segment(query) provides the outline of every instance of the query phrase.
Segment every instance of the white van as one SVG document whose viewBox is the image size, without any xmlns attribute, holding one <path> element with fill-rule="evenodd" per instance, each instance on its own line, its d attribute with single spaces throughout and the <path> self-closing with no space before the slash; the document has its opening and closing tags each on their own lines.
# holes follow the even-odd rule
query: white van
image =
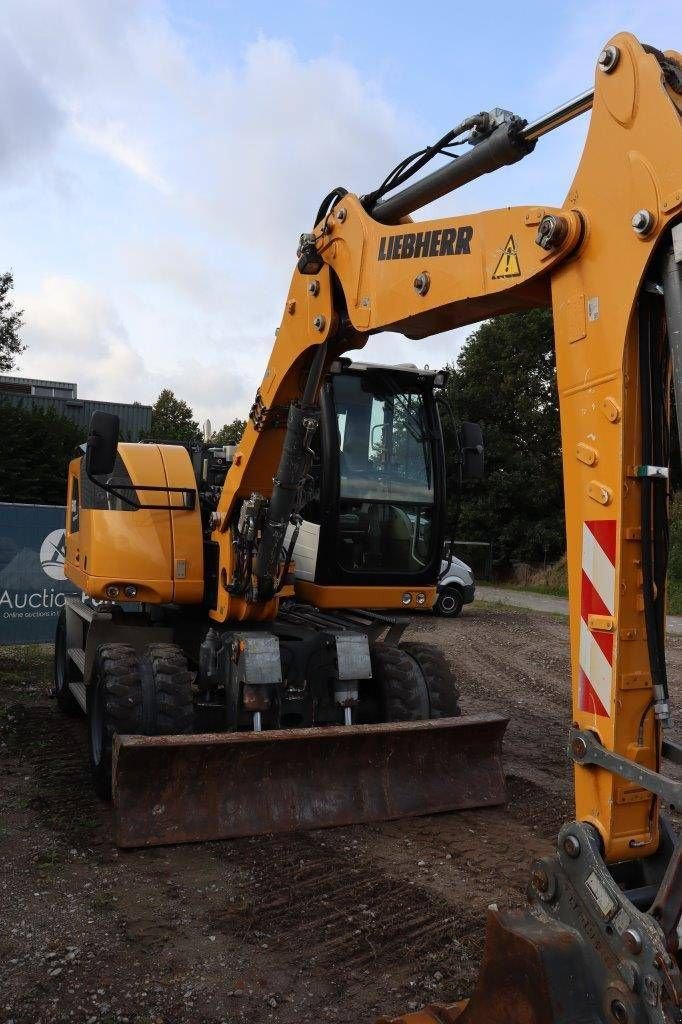
<svg viewBox="0 0 682 1024">
<path fill-rule="evenodd" d="M 448 617 L 455 617 L 459 615 L 464 605 L 473 602 L 475 594 L 475 582 L 472 570 L 468 565 L 453 555 L 452 558 L 444 558 L 441 564 L 441 574 L 437 583 L 438 596 L 433 610 L 438 614 Z"/>
</svg>

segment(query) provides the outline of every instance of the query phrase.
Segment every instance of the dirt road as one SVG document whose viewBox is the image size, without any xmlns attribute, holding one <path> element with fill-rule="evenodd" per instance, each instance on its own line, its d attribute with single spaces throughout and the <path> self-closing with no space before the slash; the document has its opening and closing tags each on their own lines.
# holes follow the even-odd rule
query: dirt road
<svg viewBox="0 0 682 1024">
<path fill-rule="evenodd" d="M 2 825 L 0 861 L 0 1022 L 135 1022 L 139 1024 L 193 1022 L 359 1022 L 467 993 L 476 970 L 487 903 L 519 904 L 531 859 L 550 850 L 562 820 L 570 815 L 570 777 L 563 751 L 569 714 L 566 620 L 517 610 L 491 610 L 473 606 L 458 621 L 413 618 L 409 635 L 442 645 L 460 679 L 466 711 L 505 710 L 511 717 L 505 749 L 510 800 L 507 808 L 451 814 L 405 822 L 120 854 L 111 844 L 109 811 L 92 795 L 87 774 L 84 722 L 61 717 L 48 695 L 49 685 L 5 659 L 0 685 L 0 792 Z M 672 675 L 680 677 L 682 640 L 670 638 Z"/>
</svg>

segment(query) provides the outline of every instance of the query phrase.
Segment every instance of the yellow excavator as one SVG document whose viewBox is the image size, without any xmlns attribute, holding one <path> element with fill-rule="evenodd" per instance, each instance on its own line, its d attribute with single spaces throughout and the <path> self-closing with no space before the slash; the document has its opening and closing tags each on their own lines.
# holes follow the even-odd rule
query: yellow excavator
<svg viewBox="0 0 682 1024">
<path fill-rule="evenodd" d="M 681 844 L 661 805 L 682 806 L 682 783 L 662 770 L 663 759 L 682 764 L 682 747 L 665 732 L 672 722 L 664 658 L 671 394 L 682 395 L 682 57 L 622 33 L 598 55 L 594 88 L 531 124 L 503 109 L 477 114 L 397 166 L 374 192 L 357 197 L 338 187 L 326 197 L 298 249 L 298 260 L 271 356 L 237 451 L 190 453 L 178 446 L 118 444 L 116 421 L 96 413 L 84 453 L 69 466 L 66 573 L 92 600 L 68 602 L 56 636 L 55 690 L 64 711 L 88 710 L 92 770 L 101 793 L 113 792 L 121 845 L 170 842 L 391 817 L 500 801 L 499 747 L 505 722 L 498 716 L 460 716 L 454 684 L 436 650 L 401 641 L 393 609 L 426 610 L 434 601 L 443 540 L 443 451 L 436 399 L 443 376 L 410 368 L 352 363 L 343 355 L 384 330 L 418 339 L 492 316 L 540 306 L 553 309 L 565 483 L 573 710 L 567 749 L 575 771 L 576 819 L 562 828 L 555 853 L 531 867 L 529 911 L 513 914 L 491 909 L 481 978 L 469 1002 L 432 1007 L 400 1019 L 411 1024 L 681 1024 Z M 410 214 L 480 176 L 526 157 L 545 133 L 592 109 L 583 155 L 563 206 L 508 208 L 413 223 Z M 480 473 L 483 441 L 472 425 L 462 429 L 462 468 Z M 418 174 L 438 156 L 450 158 L 431 173 Z"/>
</svg>

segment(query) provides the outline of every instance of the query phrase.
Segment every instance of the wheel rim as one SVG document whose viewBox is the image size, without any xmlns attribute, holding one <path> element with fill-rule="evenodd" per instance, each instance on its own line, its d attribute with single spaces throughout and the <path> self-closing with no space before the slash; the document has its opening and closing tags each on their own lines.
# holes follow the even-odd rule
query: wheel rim
<svg viewBox="0 0 682 1024">
<path fill-rule="evenodd" d="M 440 604 L 441 610 L 445 613 L 451 613 L 457 606 L 457 600 L 450 594 L 443 594 L 441 597 Z"/>
<path fill-rule="evenodd" d="M 93 761 L 96 766 L 100 764 L 102 756 L 102 703 L 101 690 L 99 685 L 96 682 L 93 687 L 91 711 L 89 720 L 91 751 Z"/>
</svg>

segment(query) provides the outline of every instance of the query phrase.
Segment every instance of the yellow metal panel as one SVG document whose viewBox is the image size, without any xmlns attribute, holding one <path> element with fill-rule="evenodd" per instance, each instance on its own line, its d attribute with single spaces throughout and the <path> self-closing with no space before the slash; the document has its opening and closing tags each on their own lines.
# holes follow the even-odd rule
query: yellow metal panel
<svg viewBox="0 0 682 1024">
<path fill-rule="evenodd" d="M 107 587 L 114 585 L 120 588 L 119 600 L 126 600 L 122 589 L 128 584 L 137 587 L 136 600 L 148 603 L 199 603 L 203 594 L 203 555 L 200 511 L 183 509 L 181 495 L 168 495 L 166 491 L 144 490 L 138 486 L 143 483 L 151 487 L 196 487 L 187 450 L 180 447 L 121 443 L 118 449 L 141 503 L 166 506 L 170 503 L 174 508 L 128 510 L 80 508 L 78 534 L 70 534 L 67 518 L 66 575 L 92 597 L 99 599 L 108 598 Z M 80 473 L 81 459 L 71 462 L 69 496 Z M 176 581 L 178 567 L 184 562 L 184 579 Z"/>
<path fill-rule="evenodd" d="M 612 41 L 621 49 L 618 65 L 609 76 L 597 71 L 594 106 L 584 154 L 565 205 L 582 213 L 587 233 L 578 257 L 553 271 L 552 284 L 563 444 L 567 533 L 574 720 L 579 727 L 593 730 L 605 746 L 629 757 L 641 731 L 636 760 L 649 767 L 658 768 L 660 735 L 650 710 L 649 665 L 641 598 L 640 484 L 627 478 L 627 467 L 641 462 L 637 347 L 636 298 L 650 257 L 667 219 L 654 207 L 655 226 L 645 239 L 631 229 L 632 214 L 682 185 L 682 137 L 679 114 L 662 84 L 661 70 L 654 56 L 647 55 L 632 36 L 621 34 Z M 659 844 L 653 796 L 639 791 L 636 800 L 622 799 L 623 783 L 600 768 L 576 767 L 576 811 L 579 819 L 593 823 L 602 835 L 608 860 L 646 855 Z M 614 622 L 615 634 L 600 633 L 586 617 L 585 576 L 592 573 L 614 606 L 599 610 Z M 587 296 L 588 310 L 584 337 L 578 344 L 569 318 L 562 314 L 579 295 Z M 599 451 L 599 480 L 595 480 L 589 459 L 577 459 L 570 454 L 590 447 Z M 601 700 L 585 701 L 586 667 L 595 674 Z M 612 577 L 595 532 L 609 548 L 609 523 L 613 524 L 613 556 Z"/>
<path fill-rule="evenodd" d="M 204 587 L 203 539 L 200 509 L 198 499 L 194 509 L 190 510 L 184 507 L 181 494 L 173 493 L 169 495 L 169 503 L 174 509 L 170 516 L 172 550 L 171 564 L 174 587 L 173 601 L 180 604 L 189 604 L 202 602 Z M 188 452 L 184 447 L 177 445 L 158 445 L 169 487 L 195 489 L 196 481 Z"/>
<path fill-rule="evenodd" d="M 96 578 L 127 582 L 136 579 L 147 580 L 165 596 L 172 579 L 171 560 L 170 513 L 164 510 L 114 511 L 84 510 L 81 532 L 83 539 L 83 552 L 86 558 L 88 575 Z M 151 486 L 165 486 L 166 479 L 158 446 L 121 443 L 119 452 L 133 483 L 145 483 Z M 137 495 L 141 503 L 159 503 L 159 492 L 138 490 Z"/>
</svg>

